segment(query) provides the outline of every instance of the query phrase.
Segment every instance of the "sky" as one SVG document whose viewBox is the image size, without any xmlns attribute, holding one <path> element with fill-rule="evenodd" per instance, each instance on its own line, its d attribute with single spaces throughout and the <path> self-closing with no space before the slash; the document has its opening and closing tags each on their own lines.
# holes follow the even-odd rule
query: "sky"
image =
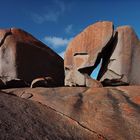
<svg viewBox="0 0 140 140">
<path fill-rule="evenodd" d="M 8 28 L 15 27 L 20 28 L 30 33 L 37 38 L 46 44 L 56 52 L 63 58 L 65 50 L 70 41 L 79 33 L 85 28 L 90 25 L 98 21 L 102 21 L 105 20 L 114 22 L 115 27 L 123 25 L 128 25 L 132 26 L 139 37 L 140 37 L 140 0 L 22 0 L 0 0 L 0 28 Z M 96 77 L 99 69 L 99 66 L 94 72 L 93 77 Z"/>
</svg>

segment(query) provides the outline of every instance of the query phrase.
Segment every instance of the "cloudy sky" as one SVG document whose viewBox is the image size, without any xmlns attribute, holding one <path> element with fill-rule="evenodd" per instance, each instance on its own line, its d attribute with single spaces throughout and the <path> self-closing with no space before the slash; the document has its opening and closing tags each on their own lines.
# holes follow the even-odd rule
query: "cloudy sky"
<svg viewBox="0 0 140 140">
<path fill-rule="evenodd" d="M 5 0 L 1 0 L 0 7 L 0 28 L 4 28 L 15 27 L 21 28 L 30 33 L 40 40 L 45 43 L 60 55 L 63 57 L 66 47 L 69 42 L 72 38 L 86 27 L 91 24 L 97 21 L 102 20 L 108 20 L 114 22 L 115 26 L 122 25 L 131 25 L 135 29 L 137 34 L 140 36 L 140 4 L 139 0 L 9 0 L 3 1 Z"/>
</svg>

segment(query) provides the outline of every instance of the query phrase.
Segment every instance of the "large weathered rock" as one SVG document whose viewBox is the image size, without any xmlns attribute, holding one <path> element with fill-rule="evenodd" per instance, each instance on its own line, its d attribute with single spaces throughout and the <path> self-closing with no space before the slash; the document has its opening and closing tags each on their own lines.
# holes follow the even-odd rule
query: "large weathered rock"
<svg viewBox="0 0 140 140">
<path fill-rule="evenodd" d="M 73 39 L 69 44 L 66 50 L 65 55 L 64 61 L 65 75 L 65 85 L 74 86 L 72 85 L 86 86 L 86 79 L 84 75 L 85 74 L 86 74 L 90 75 L 92 71 L 100 62 L 102 56 L 101 52 L 109 45 L 112 40 L 113 34 L 114 36 L 113 30 L 113 26 L 112 22 L 109 22 L 105 21 L 103 22 L 98 22 L 88 27 L 82 32 Z"/>
<path fill-rule="evenodd" d="M 140 65 L 140 42 L 136 34 L 132 28 L 133 27 L 127 26 L 123 26 L 119 27 L 113 32 L 113 26 L 111 22 L 97 22 L 87 28 L 73 39 L 68 46 L 67 50 L 66 50 L 64 63 L 65 69 L 65 85 L 73 86 L 78 85 L 83 86 L 87 86 L 86 84 L 87 79 L 85 75 L 90 75 L 94 68 L 98 67 L 97 66 L 100 62 L 101 60 L 101 67 L 98 75 L 97 80 L 100 80 L 105 86 L 114 85 L 112 86 L 121 85 L 139 85 L 140 83 L 140 75 L 139 77 Z"/>
<path fill-rule="evenodd" d="M 115 48 L 110 58 L 109 63 L 107 67 L 107 71 L 106 71 L 101 79 L 101 81 L 107 78 L 108 79 L 112 80 L 113 79 L 119 79 L 119 81 L 120 81 L 131 84 L 140 84 L 140 77 L 139 73 L 140 69 L 140 48 L 139 41 L 133 29 L 129 26 L 121 26 L 123 27 L 118 27 L 116 31 L 117 32 L 117 36 L 116 38 L 117 42 L 114 47 Z"/>
<path fill-rule="evenodd" d="M 56 82 L 56 86 L 60 86 L 64 84 L 64 76 L 63 63 L 63 59 L 47 46 L 36 39 L 33 36 L 26 32 L 22 30 L 14 28 L 12 28 L 8 30 L 0 30 L 0 77 L 4 82 L 9 81 L 15 79 L 20 79 L 26 82 L 31 83 L 32 80 L 39 77 L 48 77 L 46 76 L 52 77 Z"/>
<path fill-rule="evenodd" d="M 0 118 L 2 125 L 1 133 L 0 137 L 7 137 L 8 138 L 12 136 L 12 138 L 19 137 L 26 138 L 27 136 L 31 139 L 37 138 L 41 140 L 43 136 L 51 140 L 56 139 L 78 139 L 97 140 L 101 139 L 102 140 L 106 139 L 111 140 L 140 140 L 140 86 L 126 86 L 128 87 L 106 88 L 97 88 L 75 87 L 49 88 L 36 88 L 32 89 L 28 88 L 18 89 L 8 89 L 4 90 L 8 95 L 0 94 Z M 10 94 L 19 96 L 30 93 L 33 96 L 28 99 L 39 102 L 46 106 L 41 106 L 34 102 L 22 100 L 12 96 L 10 98 Z M 19 123 L 16 125 L 14 124 Z"/>
</svg>

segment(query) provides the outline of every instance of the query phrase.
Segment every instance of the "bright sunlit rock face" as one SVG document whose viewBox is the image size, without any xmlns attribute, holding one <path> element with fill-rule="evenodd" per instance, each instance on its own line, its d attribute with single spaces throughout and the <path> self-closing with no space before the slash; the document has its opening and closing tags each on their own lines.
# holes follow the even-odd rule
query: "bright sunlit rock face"
<svg viewBox="0 0 140 140">
<path fill-rule="evenodd" d="M 100 62 L 102 57 L 102 51 L 108 44 L 112 38 L 113 34 L 113 23 L 108 21 L 104 21 L 102 22 L 98 22 L 89 26 L 74 38 L 69 44 L 66 50 L 64 59 L 65 77 L 65 85 L 72 85 L 87 86 L 86 83 L 86 79 L 87 81 L 86 75 L 90 75 Z M 79 75 L 78 75 L 74 73 L 79 73 Z"/>
</svg>

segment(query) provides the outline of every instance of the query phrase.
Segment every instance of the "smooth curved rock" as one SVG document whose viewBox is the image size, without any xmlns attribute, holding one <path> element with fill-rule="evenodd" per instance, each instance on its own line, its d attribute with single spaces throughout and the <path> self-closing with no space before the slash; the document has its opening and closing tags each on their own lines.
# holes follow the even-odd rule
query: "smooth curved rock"
<svg viewBox="0 0 140 140">
<path fill-rule="evenodd" d="M 51 76 L 56 82 L 56 86 L 60 86 L 64 85 L 64 76 L 63 63 L 63 59 L 47 46 L 38 40 L 28 33 L 20 29 L 12 28 L 8 30 L 0 30 L 0 65 L 1 63 L 0 72 L 0 76 L 4 82 L 9 81 L 15 79 L 21 79 L 26 82 L 30 84 L 34 78 L 43 77 Z"/>
<path fill-rule="evenodd" d="M 31 88 L 40 87 L 55 87 L 56 85 L 54 80 L 50 77 L 46 77 L 42 78 L 38 78 L 33 80 L 31 84 Z"/>
<path fill-rule="evenodd" d="M 120 79 L 120 81 L 130 84 L 140 84 L 140 77 L 138 73 L 140 64 L 139 58 L 140 58 L 138 54 L 140 54 L 140 47 L 138 38 L 136 35 L 136 34 L 132 28 L 133 27 L 127 26 L 120 26 L 122 27 L 118 27 L 116 31 L 118 34 L 117 38 L 117 42 L 114 50 L 110 58 L 107 70 L 101 79 L 102 82 L 106 78 L 111 80 L 116 79 Z"/>
<path fill-rule="evenodd" d="M 98 22 L 94 24 L 89 26 L 82 32 L 73 39 L 69 44 L 66 50 L 64 59 L 65 77 L 65 85 L 73 85 L 86 86 L 86 78 L 83 76 L 81 75 L 86 74 L 90 75 L 93 69 L 100 63 L 101 57 L 101 53 L 108 45 L 112 39 L 114 32 L 113 28 L 113 24 L 112 22 L 104 21 L 102 22 Z M 79 76 L 81 77 L 79 83 Z M 75 73 L 79 73 L 78 75 Z"/>
</svg>

